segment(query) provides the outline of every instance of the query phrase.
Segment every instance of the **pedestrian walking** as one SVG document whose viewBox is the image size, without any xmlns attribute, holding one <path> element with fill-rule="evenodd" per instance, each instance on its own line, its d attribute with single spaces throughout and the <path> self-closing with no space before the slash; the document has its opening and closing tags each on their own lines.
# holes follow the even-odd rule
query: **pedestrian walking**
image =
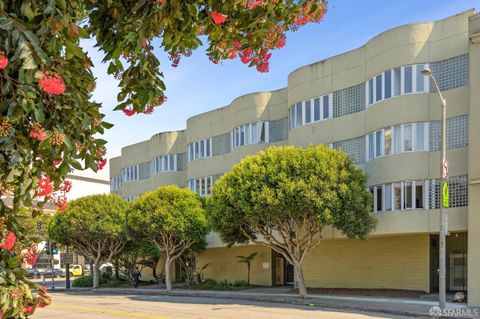
<svg viewBox="0 0 480 319">
<path fill-rule="evenodd" d="M 132 273 L 133 284 L 134 288 L 139 288 L 139 283 L 141 275 L 141 274 L 138 267 L 136 267 L 134 271 Z"/>
</svg>

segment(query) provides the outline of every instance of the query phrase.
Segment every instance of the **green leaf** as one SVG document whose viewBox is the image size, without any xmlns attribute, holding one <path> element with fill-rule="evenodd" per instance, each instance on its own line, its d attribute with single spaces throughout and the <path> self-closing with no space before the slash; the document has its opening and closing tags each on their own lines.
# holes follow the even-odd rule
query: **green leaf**
<svg viewBox="0 0 480 319">
<path fill-rule="evenodd" d="M 65 43 L 66 49 L 66 53 L 67 59 L 70 59 L 74 57 L 74 56 L 78 57 L 82 59 L 85 58 L 85 55 L 79 46 L 75 43 L 70 41 L 66 41 Z"/>
<path fill-rule="evenodd" d="M 34 109 L 34 116 L 37 122 L 43 123 L 45 120 L 45 116 L 43 110 L 43 106 L 39 103 L 37 103 L 36 107 Z"/>
<path fill-rule="evenodd" d="M 132 43 L 134 43 L 138 40 L 138 36 L 136 32 L 131 32 L 129 33 L 125 36 L 125 38 L 126 40 Z"/>
<path fill-rule="evenodd" d="M 10 19 L 6 17 L 2 14 L 0 17 L 0 29 L 7 30 L 5 31 L 10 31 L 12 28 L 13 23 Z"/>
<path fill-rule="evenodd" d="M 32 10 L 31 5 L 31 1 L 29 0 L 24 0 L 22 1 L 21 10 L 22 14 L 23 14 L 27 17 L 29 21 L 33 19 L 35 17 L 35 13 Z"/>
</svg>

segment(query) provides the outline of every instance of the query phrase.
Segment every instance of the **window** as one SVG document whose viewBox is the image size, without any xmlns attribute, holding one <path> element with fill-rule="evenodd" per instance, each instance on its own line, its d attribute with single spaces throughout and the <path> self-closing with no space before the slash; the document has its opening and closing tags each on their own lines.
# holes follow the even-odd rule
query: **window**
<svg viewBox="0 0 480 319">
<path fill-rule="evenodd" d="M 395 68 L 393 71 L 393 94 L 394 96 L 398 96 L 401 95 L 401 68 Z"/>
<path fill-rule="evenodd" d="M 395 68 L 376 75 L 367 81 L 365 81 L 367 98 L 367 106 L 391 97 L 414 93 L 423 93 L 427 91 L 428 83 L 428 79 L 420 73 L 425 68 L 426 64 L 420 64 L 418 65 L 413 65 Z"/>
<path fill-rule="evenodd" d="M 375 134 L 371 133 L 367 135 L 367 160 L 372 160 L 374 157 L 374 135 Z"/>
<path fill-rule="evenodd" d="M 413 191 L 412 183 L 411 181 L 408 181 L 404 182 L 404 209 L 412 209 L 413 207 L 413 195 L 412 197 Z"/>
<path fill-rule="evenodd" d="M 302 124 L 302 104 L 301 102 L 296 104 L 296 112 L 295 116 L 296 116 L 295 126 L 301 126 Z"/>
<path fill-rule="evenodd" d="M 203 196 L 209 195 L 212 193 L 212 189 L 214 180 L 214 176 L 210 176 L 206 177 L 203 177 L 191 180 L 188 181 L 188 185 L 189 189 L 197 193 L 198 195 Z"/>
<path fill-rule="evenodd" d="M 403 126 L 404 131 L 403 136 L 404 134 L 404 140 L 403 151 L 405 152 L 412 151 L 413 149 L 413 136 L 412 125 L 410 124 L 408 124 Z"/>
<path fill-rule="evenodd" d="M 333 94 L 330 94 L 315 98 L 312 100 L 306 100 L 302 102 L 297 103 L 290 108 L 290 127 L 293 128 L 303 125 L 311 123 L 317 121 L 328 119 L 332 116 L 332 109 L 333 105 L 332 100 Z"/>
<path fill-rule="evenodd" d="M 382 96 L 382 74 L 376 76 L 375 81 L 376 97 L 375 102 L 381 101 L 383 99 Z"/>
<path fill-rule="evenodd" d="M 382 140 L 383 134 L 383 130 L 380 130 L 375 132 L 375 157 L 379 157 L 383 156 L 383 138 Z"/>
<path fill-rule="evenodd" d="M 425 130 L 425 123 L 417 123 L 416 126 L 416 151 L 422 151 L 426 150 L 425 147 L 425 135 L 426 137 Z"/>
<path fill-rule="evenodd" d="M 190 161 L 212 156 L 212 138 L 202 140 L 198 141 L 189 144 L 189 161 Z"/>
<path fill-rule="evenodd" d="M 252 130 L 251 135 L 251 142 L 253 143 L 257 143 L 258 139 L 258 128 L 257 123 L 253 123 L 252 125 L 251 132 Z"/>
<path fill-rule="evenodd" d="M 400 210 L 402 207 L 402 184 L 400 183 L 395 183 L 393 184 L 394 200 L 394 210 Z"/>
<path fill-rule="evenodd" d="M 320 119 L 321 114 L 320 113 L 320 98 L 315 98 L 314 101 L 314 121 L 319 121 Z"/>
<path fill-rule="evenodd" d="M 383 211 L 383 186 L 377 186 L 376 189 L 375 195 L 376 207 L 376 211 L 379 212 Z"/>
<path fill-rule="evenodd" d="M 428 81 L 427 77 L 421 74 L 421 71 L 425 69 L 425 65 L 421 64 L 417 65 L 416 66 L 416 92 L 425 92 L 425 82 Z"/>
<path fill-rule="evenodd" d="M 307 124 L 311 122 L 312 121 L 311 110 L 311 102 L 312 101 L 308 100 L 306 101 L 305 102 L 305 123 Z"/>
<path fill-rule="evenodd" d="M 402 139 L 401 132 L 401 125 L 398 125 L 394 127 L 394 152 L 395 154 L 400 153 L 402 152 L 401 143 Z"/>
<path fill-rule="evenodd" d="M 392 72 L 393 71 L 389 70 L 384 73 L 384 78 L 385 84 L 384 91 L 385 99 L 388 99 L 392 97 Z"/>
<path fill-rule="evenodd" d="M 392 209 L 392 184 L 386 184 L 385 187 L 385 211 L 391 211 Z"/>
<path fill-rule="evenodd" d="M 368 82 L 368 104 L 373 104 L 374 102 L 374 80 L 372 79 L 371 78 Z"/>
<path fill-rule="evenodd" d="M 392 146 L 392 131 L 391 127 L 389 127 L 384 129 L 384 151 L 385 155 L 389 155 L 391 154 Z"/>
<path fill-rule="evenodd" d="M 422 181 L 416 181 L 415 184 L 415 208 L 424 208 L 424 182 Z"/>
<path fill-rule="evenodd" d="M 413 83 L 412 70 L 412 66 L 408 66 L 403 68 L 404 72 L 403 91 L 404 94 L 408 94 L 413 92 Z"/>
<path fill-rule="evenodd" d="M 329 99 L 330 101 L 330 97 L 329 95 L 325 95 L 324 97 L 323 95 L 323 115 L 322 119 L 326 119 L 330 118 L 330 104 Z"/>
</svg>

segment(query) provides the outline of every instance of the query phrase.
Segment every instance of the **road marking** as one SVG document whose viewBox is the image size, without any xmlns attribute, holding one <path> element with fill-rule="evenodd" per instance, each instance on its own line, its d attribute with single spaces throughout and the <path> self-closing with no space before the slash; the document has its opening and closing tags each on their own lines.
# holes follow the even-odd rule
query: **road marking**
<svg viewBox="0 0 480 319">
<path fill-rule="evenodd" d="M 89 312 L 101 313 L 124 316 L 131 318 L 136 317 L 134 318 L 151 319 L 168 319 L 165 317 L 159 317 L 136 313 L 109 310 L 105 309 L 88 307 L 75 306 L 58 303 L 53 303 L 48 307 L 53 307 L 66 309 L 71 310 L 79 310 Z"/>
</svg>

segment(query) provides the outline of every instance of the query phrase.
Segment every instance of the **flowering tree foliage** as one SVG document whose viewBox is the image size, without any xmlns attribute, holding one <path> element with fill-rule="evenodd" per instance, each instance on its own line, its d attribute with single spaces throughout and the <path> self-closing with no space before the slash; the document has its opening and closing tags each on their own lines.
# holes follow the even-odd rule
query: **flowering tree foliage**
<svg viewBox="0 0 480 319">
<path fill-rule="evenodd" d="M 319 22 L 326 11 L 326 0 L 196 0 L 192 1 L 172 0 L 146 0 L 130 1 L 108 0 L 0 0 L 0 196 L 12 198 L 11 204 L 0 200 L 0 245 L 8 241 L 7 235 L 11 232 L 20 239 L 12 249 L 0 248 L 0 317 L 13 318 L 28 317 L 33 311 L 30 290 L 26 288 L 10 293 L 5 292 L 22 287 L 24 278 L 18 273 L 7 281 L 6 273 L 18 266 L 20 250 L 26 248 L 15 215 L 22 206 L 40 206 L 50 200 L 62 210 L 66 208 L 66 193 L 70 186 L 63 181 L 71 169 L 101 169 L 105 164 L 105 141 L 97 137 L 111 126 L 103 120 L 99 104 L 90 98 L 96 84 L 92 71 L 92 61 L 79 45 L 80 39 L 94 36 L 97 46 L 104 54 L 104 62 L 109 64 L 108 73 L 119 79 L 120 91 L 116 108 L 129 116 L 139 113 L 150 114 L 154 108 L 166 101 L 165 87 L 159 61 L 154 52 L 157 47 L 168 52 L 172 65 L 177 67 L 182 57 L 188 56 L 204 42 L 208 46 L 207 55 L 212 62 L 238 58 L 244 63 L 257 68 L 258 72 L 267 72 L 272 50 L 283 47 L 286 42 L 286 32 L 295 30 L 309 22 Z"/>
</svg>

